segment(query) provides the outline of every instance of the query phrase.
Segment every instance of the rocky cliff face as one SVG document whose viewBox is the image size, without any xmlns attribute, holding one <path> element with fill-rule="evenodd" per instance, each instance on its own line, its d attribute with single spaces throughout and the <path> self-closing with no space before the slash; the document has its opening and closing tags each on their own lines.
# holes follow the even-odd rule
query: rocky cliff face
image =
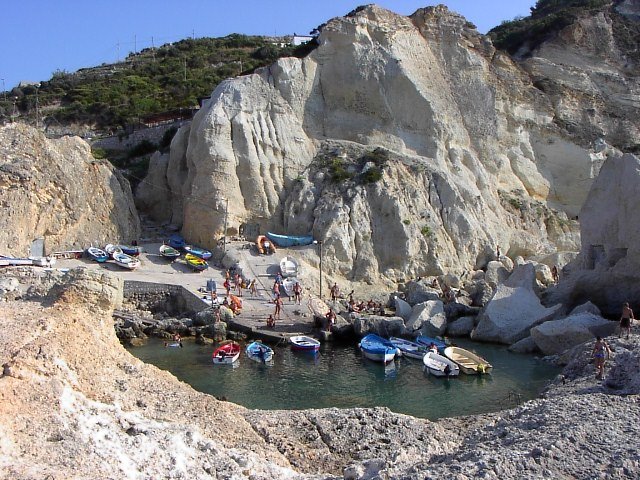
<svg viewBox="0 0 640 480">
<path fill-rule="evenodd" d="M 636 200 L 640 194 L 640 160 L 634 155 L 629 154 L 619 157 L 612 157 L 605 162 L 598 177 L 592 186 L 580 215 L 581 225 L 582 246 L 578 257 L 567 266 L 565 278 L 557 291 L 548 292 L 547 302 L 562 302 L 571 307 L 589 300 L 596 304 L 606 315 L 619 318 L 623 302 L 629 302 L 636 311 L 640 310 L 640 304 L 637 299 L 640 298 L 640 219 Z"/>
<path fill-rule="evenodd" d="M 0 301 L 0 363 L 3 367 L 0 379 L 0 478 L 82 478 L 317 479 L 498 478 L 637 478 L 640 470 L 637 454 L 640 421 L 636 398 L 640 389 L 640 343 L 637 338 L 611 342 L 615 351 L 606 383 L 595 382 L 587 344 L 574 350 L 563 380 L 556 382 L 544 397 L 513 409 L 486 415 L 444 419 L 438 423 L 397 414 L 383 408 L 361 409 L 324 409 L 304 411 L 251 411 L 197 392 L 171 375 L 132 357 L 117 341 L 110 312 L 122 297 L 122 281 L 107 273 L 78 270 L 64 275 L 45 298 L 32 294 L 29 301 Z M 21 289 L 35 292 L 27 283 Z"/>
<path fill-rule="evenodd" d="M 0 203 L 4 212 L 0 219 L 0 253 L 25 256 L 34 238 L 44 237 L 46 252 L 74 248 L 86 248 L 90 243 L 99 244 L 137 239 L 140 229 L 139 221 L 128 181 L 105 161 L 95 160 L 87 143 L 76 137 L 66 137 L 56 140 L 47 139 L 37 130 L 22 124 L 11 124 L 0 128 Z"/>
<path fill-rule="evenodd" d="M 372 282 L 475 268 L 485 265 L 498 244 L 510 256 L 578 249 L 577 224 L 572 220 L 580 210 L 590 186 L 608 152 L 605 143 L 593 151 L 593 135 L 573 135 L 562 118 L 585 107 L 586 96 L 575 82 L 562 82 L 564 90 L 555 96 L 541 91 L 535 66 L 543 64 L 544 47 L 523 69 L 462 18 L 443 7 L 425 8 L 406 18 L 372 5 L 326 23 L 318 40 L 320 46 L 304 59 L 281 59 L 269 68 L 221 84 L 190 126 L 177 135 L 167 167 L 157 166 L 171 184 L 172 197 L 163 203 L 191 241 L 211 245 L 224 226 L 224 197 L 229 199 L 229 225 L 254 222 L 271 229 L 292 234 L 309 233 L 324 241 L 329 273 L 340 273 L 351 280 Z M 637 67 L 627 67 L 627 72 L 608 83 L 618 100 L 627 98 L 630 111 L 638 111 L 634 81 Z M 594 62 L 583 62 L 576 36 L 565 35 L 564 41 L 577 45 L 566 56 L 573 62 L 569 68 L 580 77 L 578 65 L 590 70 Z M 633 123 L 609 119 L 603 135 L 625 124 L 625 138 L 634 138 Z M 613 103 L 600 104 L 596 116 L 612 118 Z M 624 66 L 613 62 L 599 78 L 609 77 Z M 577 99 L 572 110 L 560 101 L 564 97 Z M 574 122 L 593 122 L 575 114 Z M 380 146 L 385 156 L 373 155 Z"/>
</svg>

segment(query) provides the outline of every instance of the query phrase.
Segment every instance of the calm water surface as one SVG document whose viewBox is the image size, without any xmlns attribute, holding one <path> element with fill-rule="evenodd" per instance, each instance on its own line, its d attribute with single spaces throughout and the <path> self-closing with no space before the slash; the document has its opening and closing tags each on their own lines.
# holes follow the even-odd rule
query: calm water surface
<svg viewBox="0 0 640 480">
<path fill-rule="evenodd" d="M 197 390 L 219 397 L 250 408 L 263 409 L 302 409 L 332 407 L 362 407 L 385 406 L 395 412 L 430 419 L 494 411 L 515 405 L 517 400 L 523 401 L 536 397 L 548 382 L 559 373 L 559 369 L 528 355 L 519 355 L 508 352 L 505 347 L 457 340 L 456 344 L 477 352 L 493 365 L 492 375 L 468 376 L 461 373 L 458 378 L 446 379 L 436 378 L 428 374 L 420 361 L 402 358 L 386 366 L 364 359 L 355 345 L 323 345 L 318 354 L 293 352 L 287 347 L 276 347 L 272 365 L 260 364 L 246 357 L 243 349 L 240 359 L 233 365 L 212 365 L 211 357 L 214 347 L 197 345 L 190 341 L 184 341 L 184 348 L 165 348 L 163 342 L 157 339 L 150 339 L 147 345 L 128 350 L 140 359 L 168 371 Z"/>
</svg>

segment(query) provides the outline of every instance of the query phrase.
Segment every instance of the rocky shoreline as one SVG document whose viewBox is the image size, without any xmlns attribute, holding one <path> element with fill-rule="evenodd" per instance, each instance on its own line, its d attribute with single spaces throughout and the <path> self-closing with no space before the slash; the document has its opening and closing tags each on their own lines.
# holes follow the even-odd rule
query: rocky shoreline
<svg viewBox="0 0 640 480">
<path fill-rule="evenodd" d="M 429 421 L 396 414 L 384 408 L 365 409 L 293 411 L 251 411 L 196 392 L 167 373 L 140 362 L 123 349 L 115 334 L 111 314 L 122 298 L 122 282 L 112 275 L 85 270 L 69 273 L 56 284 L 26 299 L 0 302 L 3 336 L 0 342 L 3 367 L 0 414 L 2 429 L 0 472 L 6 478 L 143 478 L 347 478 L 351 479 L 396 478 L 434 478 L 449 474 L 457 478 L 635 478 L 640 474 L 639 441 L 640 340 L 635 332 L 629 340 L 612 339 L 613 355 L 605 382 L 595 381 L 593 365 L 588 363 L 591 341 L 574 348 L 563 360 L 569 363 L 564 372 L 540 398 L 513 409 L 493 414 Z"/>
</svg>

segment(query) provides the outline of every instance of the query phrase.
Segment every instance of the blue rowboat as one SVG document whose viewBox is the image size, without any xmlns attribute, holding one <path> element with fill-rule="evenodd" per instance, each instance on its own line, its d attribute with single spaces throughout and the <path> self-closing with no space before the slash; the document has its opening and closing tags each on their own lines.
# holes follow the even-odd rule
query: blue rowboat
<svg viewBox="0 0 640 480">
<path fill-rule="evenodd" d="M 249 358 L 256 361 L 264 363 L 271 361 L 274 353 L 273 349 L 266 345 L 258 341 L 254 341 L 246 347 L 246 353 Z"/>
<path fill-rule="evenodd" d="M 183 237 L 181 235 L 177 234 L 172 234 L 169 238 L 169 246 L 170 246 L 175 249 L 182 249 L 185 245 L 185 241 Z"/>
<path fill-rule="evenodd" d="M 96 247 L 89 247 L 86 251 L 87 255 L 91 258 L 99 263 L 103 263 L 107 261 L 109 258 L 109 254 L 108 254 L 103 250 Z"/>
<path fill-rule="evenodd" d="M 403 356 L 416 359 L 422 360 L 424 356 L 428 351 L 427 347 L 423 345 L 400 338 L 394 337 L 390 337 L 389 341 L 398 349 L 399 349 Z"/>
<path fill-rule="evenodd" d="M 425 336 L 420 336 L 416 337 L 416 342 L 421 345 L 428 347 L 433 343 L 437 348 L 439 352 L 443 352 L 447 346 L 447 342 L 443 339 Z"/>
<path fill-rule="evenodd" d="M 301 246 L 305 245 L 309 245 L 313 243 L 313 236 L 311 235 L 298 236 L 288 235 L 281 235 L 270 232 L 267 232 L 266 235 L 269 239 L 277 245 L 281 247 Z"/>
<path fill-rule="evenodd" d="M 207 260 L 212 257 L 212 253 L 211 252 L 205 249 L 191 245 L 184 245 L 183 250 L 187 253 L 198 257 L 204 259 L 202 260 Z"/>
<path fill-rule="evenodd" d="M 320 347 L 320 342 L 313 338 L 306 336 L 293 336 L 288 340 L 290 341 L 292 350 L 312 352 L 317 352 Z"/>
<path fill-rule="evenodd" d="M 390 341 L 374 334 L 369 334 L 362 338 L 359 346 L 364 356 L 371 360 L 381 362 L 386 364 L 394 359 L 398 351 L 397 347 L 393 345 Z"/>
</svg>

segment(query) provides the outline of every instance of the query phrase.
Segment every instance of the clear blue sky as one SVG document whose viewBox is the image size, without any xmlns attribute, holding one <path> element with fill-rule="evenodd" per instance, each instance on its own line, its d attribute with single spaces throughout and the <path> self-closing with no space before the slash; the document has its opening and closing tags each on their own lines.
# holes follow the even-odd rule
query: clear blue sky
<svg viewBox="0 0 640 480">
<path fill-rule="evenodd" d="M 82 0 L 8 0 L 2 2 L 2 31 L 0 39 L 0 78 L 5 80 L 0 85 L 0 90 L 13 88 L 22 80 L 39 81 L 48 80 L 55 70 L 74 71 L 78 69 L 117 61 L 136 49 L 150 47 L 153 41 L 155 46 L 189 37 L 217 37 L 235 33 L 265 35 L 307 34 L 315 27 L 334 17 L 344 15 L 359 5 L 374 3 L 400 14 L 409 15 L 419 8 L 440 3 L 463 15 L 483 33 L 504 20 L 509 20 L 519 15 L 526 16 L 536 0 L 444 0 L 431 2 L 427 0 L 381 0 L 377 2 L 353 0 L 120 0 L 103 1 Z"/>
</svg>

